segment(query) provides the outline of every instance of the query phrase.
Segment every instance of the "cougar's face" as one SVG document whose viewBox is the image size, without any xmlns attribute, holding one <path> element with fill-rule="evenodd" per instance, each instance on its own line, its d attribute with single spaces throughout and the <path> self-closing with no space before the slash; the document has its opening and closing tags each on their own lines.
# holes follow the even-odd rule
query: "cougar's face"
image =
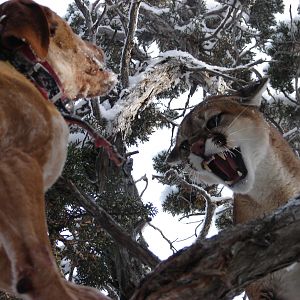
<svg viewBox="0 0 300 300">
<path fill-rule="evenodd" d="M 218 96 L 210 98 L 196 106 L 184 119 L 179 129 L 175 146 L 168 158 L 169 163 L 175 163 L 182 162 L 186 165 L 195 181 L 201 181 L 207 184 L 223 184 L 227 186 L 237 193 L 246 193 L 252 188 L 255 178 L 255 172 L 261 160 L 265 157 L 269 141 L 269 136 L 268 125 L 255 107 L 240 104 L 235 97 L 223 96 Z"/>
</svg>

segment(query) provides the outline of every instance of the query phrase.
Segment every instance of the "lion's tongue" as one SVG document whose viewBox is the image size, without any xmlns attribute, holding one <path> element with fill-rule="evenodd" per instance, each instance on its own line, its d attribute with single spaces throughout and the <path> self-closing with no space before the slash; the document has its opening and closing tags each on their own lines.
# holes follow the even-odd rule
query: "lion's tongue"
<svg viewBox="0 0 300 300">
<path fill-rule="evenodd" d="M 223 178 L 225 176 L 224 175 L 228 178 L 224 179 L 227 181 L 231 181 L 235 182 L 235 181 L 239 180 L 238 169 L 238 167 L 235 161 L 232 157 L 228 156 L 226 156 L 226 160 L 225 160 L 218 155 L 215 155 L 214 158 L 208 165 L 212 171 L 218 175 Z M 220 174 L 220 170 L 222 173 L 224 174 Z"/>
</svg>

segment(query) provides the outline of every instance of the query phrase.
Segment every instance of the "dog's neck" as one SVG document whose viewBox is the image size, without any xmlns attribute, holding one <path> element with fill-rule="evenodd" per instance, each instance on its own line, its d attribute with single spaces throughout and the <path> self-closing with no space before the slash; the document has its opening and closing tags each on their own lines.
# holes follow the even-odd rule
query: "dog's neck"
<svg viewBox="0 0 300 300">
<path fill-rule="evenodd" d="M 0 51 L 0 60 L 8 61 L 11 65 L 24 75 L 27 79 L 31 81 L 42 95 L 46 99 L 58 106 L 59 110 L 65 111 L 65 103 L 69 101 L 66 96 L 61 82 L 57 75 L 51 66 L 47 61 L 41 61 L 26 44 L 13 54 L 6 51 Z"/>
</svg>

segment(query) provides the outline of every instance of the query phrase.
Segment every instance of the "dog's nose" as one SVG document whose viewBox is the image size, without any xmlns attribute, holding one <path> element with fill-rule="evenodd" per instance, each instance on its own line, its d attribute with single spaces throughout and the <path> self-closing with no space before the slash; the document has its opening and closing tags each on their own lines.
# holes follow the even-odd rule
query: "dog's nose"
<svg viewBox="0 0 300 300">
<path fill-rule="evenodd" d="M 117 77 L 117 75 L 111 71 L 108 70 L 104 71 L 103 70 L 105 80 L 102 83 L 105 90 L 106 91 L 103 91 L 104 94 L 108 93 L 111 89 L 112 90 L 117 83 L 118 82 Z"/>
</svg>

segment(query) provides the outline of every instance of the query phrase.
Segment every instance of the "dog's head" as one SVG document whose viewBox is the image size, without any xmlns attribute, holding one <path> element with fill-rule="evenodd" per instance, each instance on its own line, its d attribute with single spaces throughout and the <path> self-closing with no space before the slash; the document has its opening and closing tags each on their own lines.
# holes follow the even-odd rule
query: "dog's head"
<svg viewBox="0 0 300 300">
<path fill-rule="evenodd" d="M 39 59 L 48 61 L 60 79 L 64 87 L 66 95 L 70 98 L 77 98 L 82 96 L 91 97 L 105 94 L 113 87 L 116 82 L 116 75 L 105 69 L 104 62 L 104 54 L 102 50 L 91 43 L 81 40 L 72 30 L 68 24 L 51 10 L 30 0 L 11 0 L 0 5 L 0 47 L 12 52 L 16 51 L 25 44 L 29 45 L 31 49 Z"/>
</svg>

